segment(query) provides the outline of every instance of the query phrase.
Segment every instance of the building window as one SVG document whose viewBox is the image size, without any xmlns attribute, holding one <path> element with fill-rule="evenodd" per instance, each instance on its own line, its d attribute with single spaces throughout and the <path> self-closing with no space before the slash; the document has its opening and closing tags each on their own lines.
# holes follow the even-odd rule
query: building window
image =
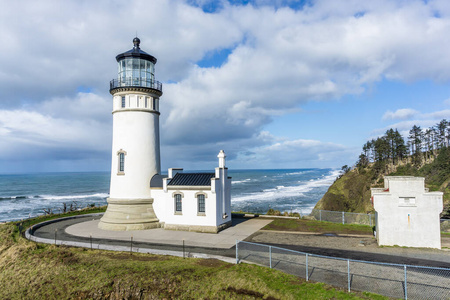
<svg viewBox="0 0 450 300">
<path fill-rule="evenodd" d="M 121 103 L 121 107 L 124 108 L 125 106 L 125 96 L 122 96 Z"/>
<path fill-rule="evenodd" d="M 149 98 L 145 97 L 145 108 L 149 107 L 148 106 L 148 99 Z"/>
<path fill-rule="evenodd" d="M 176 194 L 174 195 L 175 199 L 175 213 L 181 213 L 182 211 L 182 195 L 180 194 Z"/>
<path fill-rule="evenodd" d="M 203 213 L 204 215 L 205 211 L 205 195 L 203 194 L 199 194 L 198 196 L 197 194 L 198 209 L 198 213 Z"/>
<path fill-rule="evenodd" d="M 157 110 L 156 104 L 157 106 L 156 98 L 153 98 L 153 110 Z"/>
<path fill-rule="evenodd" d="M 138 97 L 136 97 L 136 101 L 137 99 L 136 103 L 136 107 L 139 107 L 139 102 L 140 98 Z"/>
</svg>

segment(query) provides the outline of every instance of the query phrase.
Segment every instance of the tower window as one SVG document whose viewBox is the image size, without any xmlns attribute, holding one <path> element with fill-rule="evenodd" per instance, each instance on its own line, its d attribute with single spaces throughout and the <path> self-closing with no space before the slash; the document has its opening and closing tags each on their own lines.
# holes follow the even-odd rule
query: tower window
<svg viewBox="0 0 450 300">
<path fill-rule="evenodd" d="M 119 156 L 119 172 L 124 172 L 124 153 L 120 153 Z"/>
<path fill-rule="evenodd" d="M 153 110 L 157 110 L 156 104 L 157 106 L 156 98 L 153 98 Z"/>
<path fill-rule="evenodd" d="M 203 213 L 204 215 L 205 211 L 205 196 L 204 194 L 200 194 L 197 196 L 198 208 L 198 213 Z"/>
<path fill-rule="evenodd" d="M 125 96 L 122 96 L 121 103 L 121 107 L 124 108 L 125 106 Z"/>
<path fill-rule="evenodd" d="M 148 99 L 149 98 L 145 97 L 145 108 L 149 107 L 148 106 Z"/>
<path fill-rule="evenodd" d="M 182 198 L 181 194 L 176 194 L 174 195 L 175 199 L 175 213 L 181 214 L 182 210 Z"/>
<path fill-rule="evenodd" d="M 124 170 L 125 172 L 125 156 L 127 153 L 121 149 L 117 152 L 118 158 L 118 171 L 117 175 L 125 175 Z"/>
</svg>

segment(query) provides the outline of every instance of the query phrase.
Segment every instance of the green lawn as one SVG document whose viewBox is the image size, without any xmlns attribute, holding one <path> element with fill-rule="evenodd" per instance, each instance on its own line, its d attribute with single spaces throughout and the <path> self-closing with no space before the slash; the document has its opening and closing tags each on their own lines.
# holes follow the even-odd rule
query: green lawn
<svg viewBox="0 0 450 300">
<path fill-rule="evenodd" d="M 287 231 L 310 232 L 324 233 L 347 234 L 352 234 L 373 235 L 372 228 L 367 225 L 349 224 L 345 224 L 326 222 L 322 221 L 299 219 L 274 219 L 272 222 L 264 227 L 263 230 L 274 230 Z"/>
</svg>

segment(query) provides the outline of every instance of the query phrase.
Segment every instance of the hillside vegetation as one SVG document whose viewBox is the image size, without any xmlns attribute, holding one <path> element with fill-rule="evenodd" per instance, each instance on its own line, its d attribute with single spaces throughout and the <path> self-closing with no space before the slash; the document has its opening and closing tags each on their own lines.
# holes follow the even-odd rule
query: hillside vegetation
<svg viewBox="0 0 450 300">
<path fill-rule="evenodd" d="M 367 213 L 372 212 L 373 208 L 370 199 L 370 187 L 383 187 L 383 176 L 416 176 L 425 177 L 425 185 L 431 191 L 444 191 L 444 210 L 441 217 L 450 218 L 450 150 L 449 143 L 450 135 L 449 122 L 442 120 L 435 128 L 423 130 L 416 126 L 411 129 L 409 138 L 406 144 L 396 130 L 389 129 L 384 136 L 366 143 L 363 147 L 363 152 L 354 168 L 343 167 L 343 174 L 337 178 L 320 201 L 316 204 L 315 209 Z"/>
</svg>

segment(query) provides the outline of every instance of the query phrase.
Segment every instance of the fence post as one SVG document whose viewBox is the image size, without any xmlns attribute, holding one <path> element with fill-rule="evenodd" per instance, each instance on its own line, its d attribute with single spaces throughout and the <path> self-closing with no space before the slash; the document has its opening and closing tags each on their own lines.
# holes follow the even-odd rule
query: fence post
<svg viewBox="0 0 450 300">
<path fill-rule="evenodd" d="M 369 221 L 371 228 L 372 226 L 372 218 L 370 212 L 369 214 L 369 220 L 371 221 Z"/>
<path fill-rule="evenodd" d="M 351 290 L 350 284 L 351 280 L 350 279 L 350 262 L 351 261 L 347 260 L 347 264 L 348 280 L 348 292 L 352 291 Z"/>
<path fill-rule="evenodd" d="M 346 213 L 342 212 L 342 224 L 345 224 L 345 214 Z"/>
<path fill-rule="evenodd" d="M 407 267 L 408 266 L 404 265 L 404 290 L 405 300 L 407 299 Z"/>
<path fill-rule="evenodd" d="M 306 281 L 310 280 L 309 279 L 308 264 L 308 253 L 306 253 Z"/>
<path fill-rule="evenodd" d="M 322 210 L 319 210 L 320 220 L 321 222 L 322 220 L 322 212 L 321 214 Z"/>
<path fill-rule="evenodd" d="M 239 264 L 238 253 L 238 240 L 236 240 L 236 264 Z"/>
<path fill-rule="evenodd" d="M 270 268 L 272 268 L 272 250 L 271 252 L 272 248 L 273 247 L 269 246 L 269 256 L 270 264 Z"/>
</svg>

